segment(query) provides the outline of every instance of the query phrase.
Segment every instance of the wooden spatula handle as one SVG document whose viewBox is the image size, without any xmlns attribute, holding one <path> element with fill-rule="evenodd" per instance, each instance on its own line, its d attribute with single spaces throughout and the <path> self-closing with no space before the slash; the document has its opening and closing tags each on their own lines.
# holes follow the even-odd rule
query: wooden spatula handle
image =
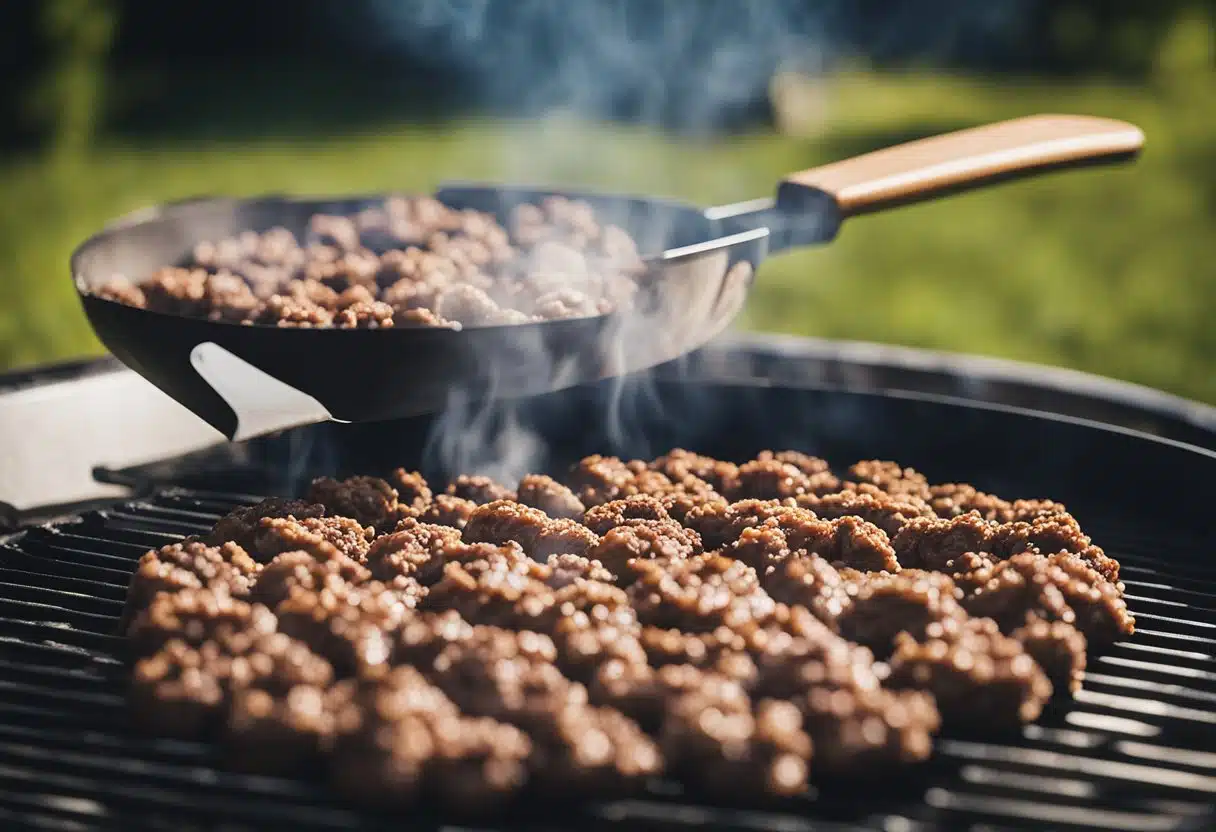
<svg viewBox="0 0 1216 832">
<path fill-rule="evenodd" d="M 1135 126 L 1116 120 L 1084 116 L 1058 115 L 1038 115 L 955 132 L 888 148 L 787 176 L 781 185 L 781 191 L 808 187 L 833 197 L 843 216 L 855 215 L 975 187 L 994 181 L 1066 166 L 1126 159 L 1136 155 L 1144 143 L 1143 133 Z"/>
</svg>

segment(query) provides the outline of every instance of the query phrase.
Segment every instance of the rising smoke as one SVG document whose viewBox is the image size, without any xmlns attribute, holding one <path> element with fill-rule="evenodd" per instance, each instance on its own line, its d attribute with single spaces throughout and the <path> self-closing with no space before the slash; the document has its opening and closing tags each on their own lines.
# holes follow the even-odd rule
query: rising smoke
<svg viewBox="0 0 1216 832">
<path fill-rule="evenodd" d="M 619 120 L 701 134 L 713 133 L 766 108 L 771 80 L 778 71 L 818 74 L 850 51 L 840 33 L 863 6 L 909 7 L 909 3 L 852 3 L 841 0 L 582 0 L 371 0 L 370 48 L 422 55 L 473 80 L 476 101 L 487 110 L 529 114 L 538 133 L 553 130 L 557 119 Z M 548 448 L 523 417 L 529 403 L 510 400 L 508 387 L 492 377 L 488 393 L 454 390 L 429 440 L 425 465 L 438 470 L 487 474 L 507 483 L 546 467 Z M 644 435 L 662 411 L 653 385 L 644 377 L 610 381 L 608 437 L 616 448 L 644 448 Z M 901 23 L 903 36 L 912 36 L 915 26 L 938 34 L 993 18 L 994 10 L 1009 12 L 1020 0 L 973 3 L 955 0 L 935 4 L 938 13 L 926 15 L 924 3 Z M 549 182 L 580 155 L 575 145 L 551 160 L 531 158 L 517 170 Z M 535 349 L 519 357 L 519 366 L 550 376 L 565 356 L 550 354 L 538 340 Z M 615 335 L 617 346 L 652 337 L 659 328 L 636 318 Z"/>
<path fill-rule="evenodd" d="M 778 70 L 817 74 L 840 62 L 862 57 L 899 63 L 961 61 L 973 65 L 995 61 L 1016 42 L 1042 0 L 655 0 L 366 0 L 344 7 L 343 17 L 358 24 L 360 41 L 367 49 L 430 60 L 443 71 L 469 77 L 476 102 L 488 110 L 544 116 L 560 112 L 595 120 L 612 119 L 695 132 L 714 131 L 764 109 L 771 79 Z M 362 10 L 362 16 L 344 10 L 352 6 Z"/>
<path fill-rule="evenodd" d="M 697 131 L 712 130 L 766 99 L 769 80 L 778 68 L 818 71 L 828 57 L 816 4 L 793 0 L 746 2 L 711 0 L 506 0 L 419 0 L 415 2 L 372 0 L 378 48 L 426 56 L 473 79 L 476 100 L 487 109 L 546 116 L 561 112 L 592 119 L 626 118 L 631 121 Z"/>
</svg>

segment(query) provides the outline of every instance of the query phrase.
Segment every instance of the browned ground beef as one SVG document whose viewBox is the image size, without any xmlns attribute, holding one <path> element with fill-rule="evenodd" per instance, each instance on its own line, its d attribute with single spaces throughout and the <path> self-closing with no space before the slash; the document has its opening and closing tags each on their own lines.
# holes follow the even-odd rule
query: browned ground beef
<svg viewBox="0 0 1216 832">
<path fill-rule="evenodd" d="M 314 481 L 307 502 L 275 499 L 231 512 L 208 534 L 147 552 L 132 577 L 124 625 L 135 657 L 130 698 L 138 724 L 153 734 L 194 738 L 221 735 L 234 765 L 265 774 L 323 770 L 342 795 L 370 807 L 407 808 L 427 794 L 457 812 L 493 811 L 525 790 L 594 797 L 629 794 L 663 771 L 694 790 L 746 798 L 800 794 L 817 775 L 844 775 L 924 760 L 940 725 L 1013 726 L 1035 719 L 1049 697 L 1078 691 L 1089 647 L 1127 636 L 1135 628 L 1117 580 L 1119 567 L 1051 500 L 1004 500 L 964 484 L 931 485 L 921 474 L 890 462 L 867 460 L 838 473 L 807 453 L 766 451 L 739 465 L 676 449 L 652 462 L 588 456 L 559 479 L 534 473 L 513 488 L 480 476 L 461 476 L 441 490 L 413 471 Z M 402 219 L 368 218 L 314 223 L 327 268 L 314 268 L 308 297 L 355 308 L 377 278 L 357 249 L 360 233 L 421 234 Z M 393 261 L 398 273 L 440 283 L 451 272 L 509 256 L 488 226 L 458 266 L 413 255 Z M 256 257 L 270 270 L 295 257 L 284 239 L 263 237 L 200 251 L 212 263 Z M 575 207 L 565 206 L 558 233 L 525 212 L 521 228 L 539 243 L 603 233 Z M 192 277 L 166 283 L 177 304 L 213 305 L 221 288 Z"/>
<path fill-rule="evenodd" d="M 136 284 L 130 275 L 115 275 L 96 290 L 97 296 L 127 305 L 177 315 L 261 326 L 358 328 L 447 327 L 513 324 L 602 314 L 631 304 L 646 268 L 631 237 L 618 227 L 601 223 L 586 203 L 555 198 L 519 208 L 509 231 L 487 213 L 450 208 L 429 197 L 392 198 L 353 217 L 315 214 L 301 240 L 283 227 L 198 244 L 184 263 L 167 265 Z"/>
</svg>

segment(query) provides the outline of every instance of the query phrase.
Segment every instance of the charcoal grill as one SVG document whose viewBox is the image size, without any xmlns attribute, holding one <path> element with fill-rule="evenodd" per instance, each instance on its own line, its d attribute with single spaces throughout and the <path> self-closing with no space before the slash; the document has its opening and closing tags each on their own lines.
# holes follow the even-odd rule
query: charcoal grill
<svg viewBox="0 0 1216 832">
<path fill-rule="evenodd" d="M 1103 380 L 997 363 L 866 346 L 751 338 L 724 343 L 649 376 L 471 412 L 454 434 L 481 441 L 521 428 L 543 437 L 550 452 L 541 464 L 555 469 L 589 452 L 651 455 L 675 444 L 739 460 L 768 445 L 813 451 L 838 464 L 867 456 L 892 458 L 921 469 L 934 481 L 963 480 L 1011 496 L 1049 496 L 1066 502 L 1097 541 L 1121 561 L 1138 633 L 1092 660 L 1083 691 L 1072 701 L 1054 700 L 1038 723 L 1004 736 L 946 735 L 929 765 L 868 783 L 822 783 L 808 799 L 762 807 L 715 805 L 663 782 L 632 800 L 498 818 L 478 828 L 527 829 L 591 828 L 805 830 L 1046 829 L 1160 830 L 1213 828 L 1216 781 L 1216 571 L 1209 558 L 1216 531 L 1208 506 L 1216 473 L 1216 419 L 1208 408 Z M 450 443 L 434 442 L 435 420 L 425 417 L 392 423 L 314 426 L 236 446 L 214 444 L 186 412 L 166 409 L 136 448 L 111 446 L 94 434 L 88 464 L 99 466 L 96 493 L 73 480 L 52 507 L 29 505 L 14 486 L 22 472 L 9 470 L 1 481 L 10 522 L 23 527 L 0 542 L 0 823 L 6 829 L 312 829 L 443 828 L 437 817 L 388 818 L 357 813 L 315 783 L 231 773 L 204 744 L 143 738 L 127 730 L 123 641 L 114 635 L 130 571 L 144 550 L 208 528 L 219 515 L 264 493 L 289 493 L 317 473 L 377 472 L 404 463 L 441 477 L 462 460 Z M 76 376 L 107 380 L 122 396 L 108 410 L 164 405 L 127 372 L 106 364 L 9 382 L 9 387 L 41 389 L 46 434 L 22 437 L 25 444 L 72 440 L 71 419 L 89 420 L 97 403 L 71 405 L 74 396 L 103 395 Z M 0 429 L 5 428 L 13 397 L 0 393 Z"/>
</svg>

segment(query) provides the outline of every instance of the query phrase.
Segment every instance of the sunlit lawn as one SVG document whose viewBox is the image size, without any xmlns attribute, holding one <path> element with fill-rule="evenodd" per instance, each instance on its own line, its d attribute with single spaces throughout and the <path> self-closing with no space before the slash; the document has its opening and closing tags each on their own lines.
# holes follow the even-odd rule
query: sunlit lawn
<svg viewBox="0 0 1216 832">
<path fill-rule="evenodd" d="M 763 267 L 743 324 L 753 328 L 967 351 L 1077 367 L 1216 402 L 1216 239 L 1213 235 L 1216 212 L 1216 86 L 1208 75 L 1149 89 L 1093 83 L 992 85 L 937 76 L 851 75 L 821 89 L 813 135 L 752 135 L 701 143 L 665 138 L 644 131 L 553 123 L 543 127 L 484 122 L 425 128 L 389 124 L 373 135 L 321 135 L 256 143 L 136 147 L 103 143 L 90 157 L 55 170 L 33 159 L 0 166 L 0 369 L 97 352 L 67 276 L 71 247 L 111 217 L 151 203 L 203 193 L 330 192 L 430 188 L 447 178 L 512 180 L 596 186 L 677 196 L 707 204 L 768 194 L 783 173 L 915 135 L 1040 111 L 1092 113 L 1127 118 L 1144 127 L 1149 149 L 1135 167 L 1071 173 L 851 221 L 833 245 L 776 258 Z"/>
</svg>

